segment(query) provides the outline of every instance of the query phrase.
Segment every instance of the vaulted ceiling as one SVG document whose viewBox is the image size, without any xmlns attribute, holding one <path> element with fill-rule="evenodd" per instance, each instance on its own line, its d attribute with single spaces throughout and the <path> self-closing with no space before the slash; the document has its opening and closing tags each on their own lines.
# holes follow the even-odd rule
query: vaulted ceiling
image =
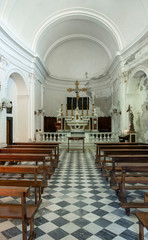
<svg viewBox="0 0 148 240">
<path fill-rule="evenodd" d="M 0 18 L 2 25 L 8 28 L 12 34 L 22 42 L 30 49 L 40 56 L 48 67 L 50 72 L 54 75 L 55 74 L 54 64 L 60 57 L 62 53 L 62 49 L 66 49 L 68 60 L 71 56 L 68 53 L 68 49 L 78 46 L 79 52 L 77 56 L 83 60 L 82 55 L 86 57 L 90 54 L 91 58 L 97 53 L 101 58 L 94 58 L 98 65 L 100 59 L 104 59 L 99 72 L 94 68 L 93 70 L 95 74 L 102 74 L 107 71 L 108 68 L 116 55 L 131 44 L 144 32 L 148 25 L 148 0 L 84 0 L 5 0 L 0 0 Z M 86 49 L 91 49 L 92 51 L 88 51 L 86 55 Z M 51 56 L 53 56 L 53 65 L 51 62 Z M 64 77 L 61 70 L 61 76 Z M 68 75 L 72 74 L 70 71 Z"/>
</svg>

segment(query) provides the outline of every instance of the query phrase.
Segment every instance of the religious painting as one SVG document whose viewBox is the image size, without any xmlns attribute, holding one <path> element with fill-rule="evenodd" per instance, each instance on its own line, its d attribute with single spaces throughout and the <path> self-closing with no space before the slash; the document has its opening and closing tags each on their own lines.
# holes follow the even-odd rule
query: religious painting
<svg viewBox="0 0 148 240">
<path fill-rule="evenodd" d="M 72 97 L 67 97 L 67 110 L 71 110 L 72 101 Z"/>
<path fill-rule="evenodd" d="M 73 110 L 77 109 L 76 108 L 76 101 L 77 103 L 76 97 L 73 97 Z"/>
<path fill-rule="evenodd" d="M 88 106 L 88 111 L 89 109 L 89 97 L 84 97 L 83 100 L 83 109 L 86 110 L 87 110 L 87 104 Z"/>
<path fill-rule="evenodd" d="M 88 111 L 89 109 L 89 97 L 80 97 L 78 101 L 78 106 L 81 111 L 82 109 L 82 103 L 83 105 L 83 110 L 87 110 L 87 104 L 88 106 Z M 76 105 L 77 101 L 76 97 L 67 97 L 67 110 L 71 110 L 71 106 L 73 106 L 73 110 L 77 109 L 76 108 Z"/>
<path fill-rule="evenodd" d="M 81 111 L 82 109 L 82 97 L 80 97 L 78 101 L 78 106 Z"/>
</svg>

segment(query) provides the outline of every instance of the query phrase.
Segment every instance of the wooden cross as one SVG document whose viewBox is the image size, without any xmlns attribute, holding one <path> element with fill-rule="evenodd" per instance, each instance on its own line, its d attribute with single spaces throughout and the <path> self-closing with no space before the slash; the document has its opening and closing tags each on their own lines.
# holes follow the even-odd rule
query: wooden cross
<svg viewBox="0 0 148 240">
<path fill-rule="evenodd" d="M 77 107 L 78 107 L 79 93 L 81 91 L 85 92 L 86 91 L 88 90 L 85 88 L 84 88 L 79 89 L 78 85 L 79 87 L 79 83 L 77 80 L 75 83 L 76 88 L 75 86 L 75 89 L 70 88 L 66 90 L 69 92 L 70 92 L 74 91 L 76 94 L 77 103 Z"/>
</svg>

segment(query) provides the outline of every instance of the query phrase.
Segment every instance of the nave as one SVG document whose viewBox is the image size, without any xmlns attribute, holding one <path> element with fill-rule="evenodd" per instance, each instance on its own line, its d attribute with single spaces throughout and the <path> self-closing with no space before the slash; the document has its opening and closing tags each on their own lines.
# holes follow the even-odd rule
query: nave
<svg viewBox="0 0 148 240">
<path fill-rule="evenodd" d="M 69 153 L 65 150 L 60 151 L 60 161 L 57 169 L 49 181 L 48 188 L 45 188 L 42 198 L 43 199 L 38 211 L 35 216 L 35 231 L 37 234 L 36 239 L 41 240 L 86 240 L 84 239 L 93 240 L 124 240 L 122 239 L 131 240 L 138 240 L 138 220 L 134 214 L 135 210 L 133 209 L 130 216 L 125 215 L 125 210 L 121 208 L 115 192 L 111 190 L 109 184 L 102 176 L 99 169 L 95 165 L 95 151 L 87 150 L 83 153 L 79 151 L 74 151 Z M 8 220 L 0 219 L 0 240 L 22 240 L 21 227 L 21 222 L 16 220 Z M 132 192 L 132 196 L 135 200 L 140 198 L 143 193 L 142 191 L 135 191 L 134 196 Z M 145 240 L 148 240 L 148 234 L 145 234 Z M 0 201 L 5 203 L 5 196 Z"/>
</svg>

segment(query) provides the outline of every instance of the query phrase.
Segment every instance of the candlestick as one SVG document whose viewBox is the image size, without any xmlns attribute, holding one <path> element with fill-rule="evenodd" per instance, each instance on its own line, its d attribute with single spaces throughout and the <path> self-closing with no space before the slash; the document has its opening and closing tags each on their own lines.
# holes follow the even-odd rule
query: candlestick
<svg viewBox="0 0 148 240">
<path fill-rule="evenodd" d="M 66 105 L 66 116 L 68 116 L 67 103 Z"/>
<path fill-rule="evenodd" d="M 61 116 L 63 116 L 63 104 L 61 104 Z"/>
<path fill-rule="evenodd" d="M 92 116 L 94 116 L 94 104 L 92 104 Z"/>
<path fill-rule="evenodd" d="M 88 115 L 88 102 L 87 104 L 87 117 Z"/>
<path fill-rule="evenodd" d="M 83 103 L 82 105 L 82 117 L 83 115 Z"/>
<path fill-rule="evenodd" d="M 73 104 L 71 104 L 71 116 L 73 116 Z"/>
</svg>

